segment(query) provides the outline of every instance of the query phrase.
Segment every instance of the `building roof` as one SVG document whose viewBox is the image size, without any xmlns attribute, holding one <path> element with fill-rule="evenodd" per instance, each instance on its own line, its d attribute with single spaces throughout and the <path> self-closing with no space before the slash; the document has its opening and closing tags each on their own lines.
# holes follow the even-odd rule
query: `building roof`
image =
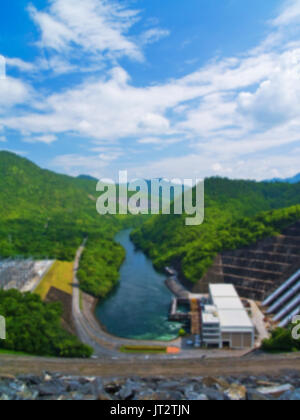
<svg viewBox="0 0 300 420">
<path fill-rule="evenodd" d="M 215 298 L 214 299 L 214 303 L 216 307 L 220 310 L 224 309 L 225 310 L 229 309 L 232 310 L 244 310 L 244 307 L 239 297 L 224 297 L 226 298 L 221 297 L 217 297 Z"/>
<path fill-rule="evenodd" d="M 221 328 L 223 330 L 232 330 L 241 331 L 246 329 L 247 330 L 253 330 L 253 325 L 246 311 L 244 310 L 219 310 L 219 316 Z"/>
<path fill-rule="evenodd" d="M 235 297 L 239 298 L 238 294 L 237 294 L 236 290 L 232 284 L 211 284 L 209 287 L 211 296 L 214 298 L 219 297 Z"/>
<path fill-rule="evenodd" d="M 206 312 L 204 312 L 202 316 L 203 322 L 205 325 L 214 324 L 218 324 L 219 326 L 220 322 L 219 317 L 212 313 Z"/>
<path fill-rule="evenodd" d="M 214 305 L 217 309 L 218 314 L 220 322 L 221 330 L 227 332 L 236 332 L 253 331 L 253 325 L 246 310 L 243 305 L 239 296 L 234 286 L 230 284 L 211 284 L 209 287 L 212 300 Z"/>
</svg>

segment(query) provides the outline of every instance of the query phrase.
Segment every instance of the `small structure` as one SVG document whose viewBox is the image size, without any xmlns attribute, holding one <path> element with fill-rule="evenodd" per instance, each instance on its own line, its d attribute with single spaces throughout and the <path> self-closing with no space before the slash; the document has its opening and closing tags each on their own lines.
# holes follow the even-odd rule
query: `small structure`
<svg viewBox="0 0 300 420">
<path fill-rule="evenodd" d="M 221 348 L 227 347 L 233 349 L 237 349 L 250 348 L 254 346 L 255 336 L 255 329 L 246 310 L 243 305 L 233 285 L 227 284 L 213 284 L 209 286 L 210 304 L 204 306 L 202 313 L 202 341 L 204 345 L 211 346 L 217 346 Z"/>
<path fill-rule="evenodd" d="M 20 259 L 14 259 L 0 260 L 0 289 L 6 290 L 13 289 L 17 289 L 22 292 L 26 292 L 33 291 L 43 277 L 51 267 L 53 264 L 52 260 L 35 261 L 32 259 L 24 259 L 26 260 Z"/>
<path fill-rule="evenodd" d="M 0 261 L 0 289 L 8 290 L 11 289 L 21 289 L 35 274 L 34 265 L 34 261 L 30 259 L 24 260 L 18 259 L 14 260 L 12 259 Z"/>
</svg>

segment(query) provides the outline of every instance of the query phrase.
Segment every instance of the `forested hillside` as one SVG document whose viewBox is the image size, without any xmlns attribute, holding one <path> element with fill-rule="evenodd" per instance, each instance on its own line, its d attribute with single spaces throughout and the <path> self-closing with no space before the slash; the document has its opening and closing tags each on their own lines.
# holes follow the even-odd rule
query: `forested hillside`
<svg viewBox="0 0 300 420">
<path fill-rule="evenodd" d="M 133 232 L 132 237 L 136 245 L 145 251 L 152 259 L 156 268 L 161 269 L 166 265 L 173 264 L 180 268 L 184 278 L 192 282 L 199 280 L 211 265 L 216 255 L 221 251 L 227 249 L 234 249 L 254 242 L 259 239 L 276 234 L 288 224 L 300 219 L 299 206 L 275 212 L 270 210 L 285 208 L 300 203 L 300 184 L 293 185 L 282 183 L 258 183 L 250 181 L 235 181 L 217 178 L 212 178 L 205 181 L 205 222 L 199 226 L 189 227 L 185 225 L 185 215 L 179 216 L 169 216 L 161 215 L 153 217 L 142 226 Z M 271 211 L 270 213 L 258 214 L 266 211 Z"/>
<path fill-rule="evenodd" d="M 108 216 L 100 216 L 96 210 L 96 181 L 86 177 L 74 178 L 43 170 L 28 160 L 7 152 L 0 152 L 0 258 L 19 257 L 49 258 L 67 261 L 73 261 L 77 249 L 85 237 L 88 237 L 87 246 L 81 264 L 79 276 L 85 291 L 90 292 L 97 296 L 103 295 L 103 291 L 109 290 L 116 284 L 120 262 L 124 257 L 124 250 L 113 241 L 114 235 L 121 229 L 139 221 L 129 217 Z M 93 265 L 89 264 L 92 257 Z"/>
<path fill-rule="evenodd" d="M 0 257 L 21 256 L 31 256 L 37 258 L 55 258 L 61 260 L 72 261 L 78 247 L 85 237 L 89 238 L 81 263 L 79 274 L 82 288 L 98 297 L 104 297 L 118 281 L 118 270 L 124 258 L 124 250 L 113 241 L 114 234 L 123 228 L 141 224 L 144 219 L 140 217 L 99 216 L 96 210 L 96 181 L 85 176 L 74 178 L 43 170 L 28 160 L 7 152 L 0 152 Z M 224 248 L 239 246 L 273 232 L 273 228 L 261 222 L 253 221 L 254 225 L 240 232 L 236 225 L 237 221 L 245 217 L 252 217 L 263 211 L 287 207 L 300 203 L 300 184 L 274 183 L 259 183 L 248 181 L 235 181 L 218 178 L 206 179 L 205 188 L 205 221 L 202 226 L 186 227 L 185 216 L 155 216 L 148 219 L 141 227 L 136 229 L 132 236 L 136 244 L 148 253 L 158 268 L 175 262 L 180 265 L 185 278 L 192 281 L 197 281 L 211 264 L 214 255 Z M 251 221 L 245 220 L 242 225 Z"/>
<path fill-rule="evenodd" d="M 18 255 L 56 258 L 64 260 L 73 260 L 76 249 L 86 235 L 98 231 L 104 232 L 111 229 L 107 227 L 117 221 L 106 218 L 100 221 L 95 209 L 95 201 L 91 200 L 95 192 L 95 182 L 73 178 L 41 169 L 26 159 L 7 152 L 0 152 L 0 253 L 2 257 Z"/>
</svg>

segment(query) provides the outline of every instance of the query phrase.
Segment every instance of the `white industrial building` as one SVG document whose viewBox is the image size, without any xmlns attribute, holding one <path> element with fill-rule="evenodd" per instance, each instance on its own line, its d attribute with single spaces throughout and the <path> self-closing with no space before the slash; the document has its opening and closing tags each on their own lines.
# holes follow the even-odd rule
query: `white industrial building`
<svg viewBox="0 0 300 420">
<path fill-rule="evenodd" d="M 219 348 L 228 347 L 234 349 L 250 348 L 254 346 L 255 336 L 255 329 L 243 304 L 236 291 L 234 286 L 229 284 L 211 284 L 209 287 L 209 296 L 210 304 L 205 306 L 202 312 L 202 339 L 204 344 L 208 346 L 218 346 Z"/>
</svg>

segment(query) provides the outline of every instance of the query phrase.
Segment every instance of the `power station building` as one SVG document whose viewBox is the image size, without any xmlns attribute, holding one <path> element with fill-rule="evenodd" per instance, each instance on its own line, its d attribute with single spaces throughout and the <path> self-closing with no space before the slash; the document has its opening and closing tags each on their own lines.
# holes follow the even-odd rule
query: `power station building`
<svg viewBox="0 0 300 420">
<path fill-rule="evenodd" d="M 233 349 L 239 349 L 250 348 L 254 346 L 255 338 L 255 328 L 241 300 L 238 295 L 234 286 L 230 284 L 211 284 L 209 287 L 209 304 L 204 306 L 202 313 L 202 340 L 205 345 L 210 346 L 216 346 L 220 348 L 227 347 Z"/>
</svg>

